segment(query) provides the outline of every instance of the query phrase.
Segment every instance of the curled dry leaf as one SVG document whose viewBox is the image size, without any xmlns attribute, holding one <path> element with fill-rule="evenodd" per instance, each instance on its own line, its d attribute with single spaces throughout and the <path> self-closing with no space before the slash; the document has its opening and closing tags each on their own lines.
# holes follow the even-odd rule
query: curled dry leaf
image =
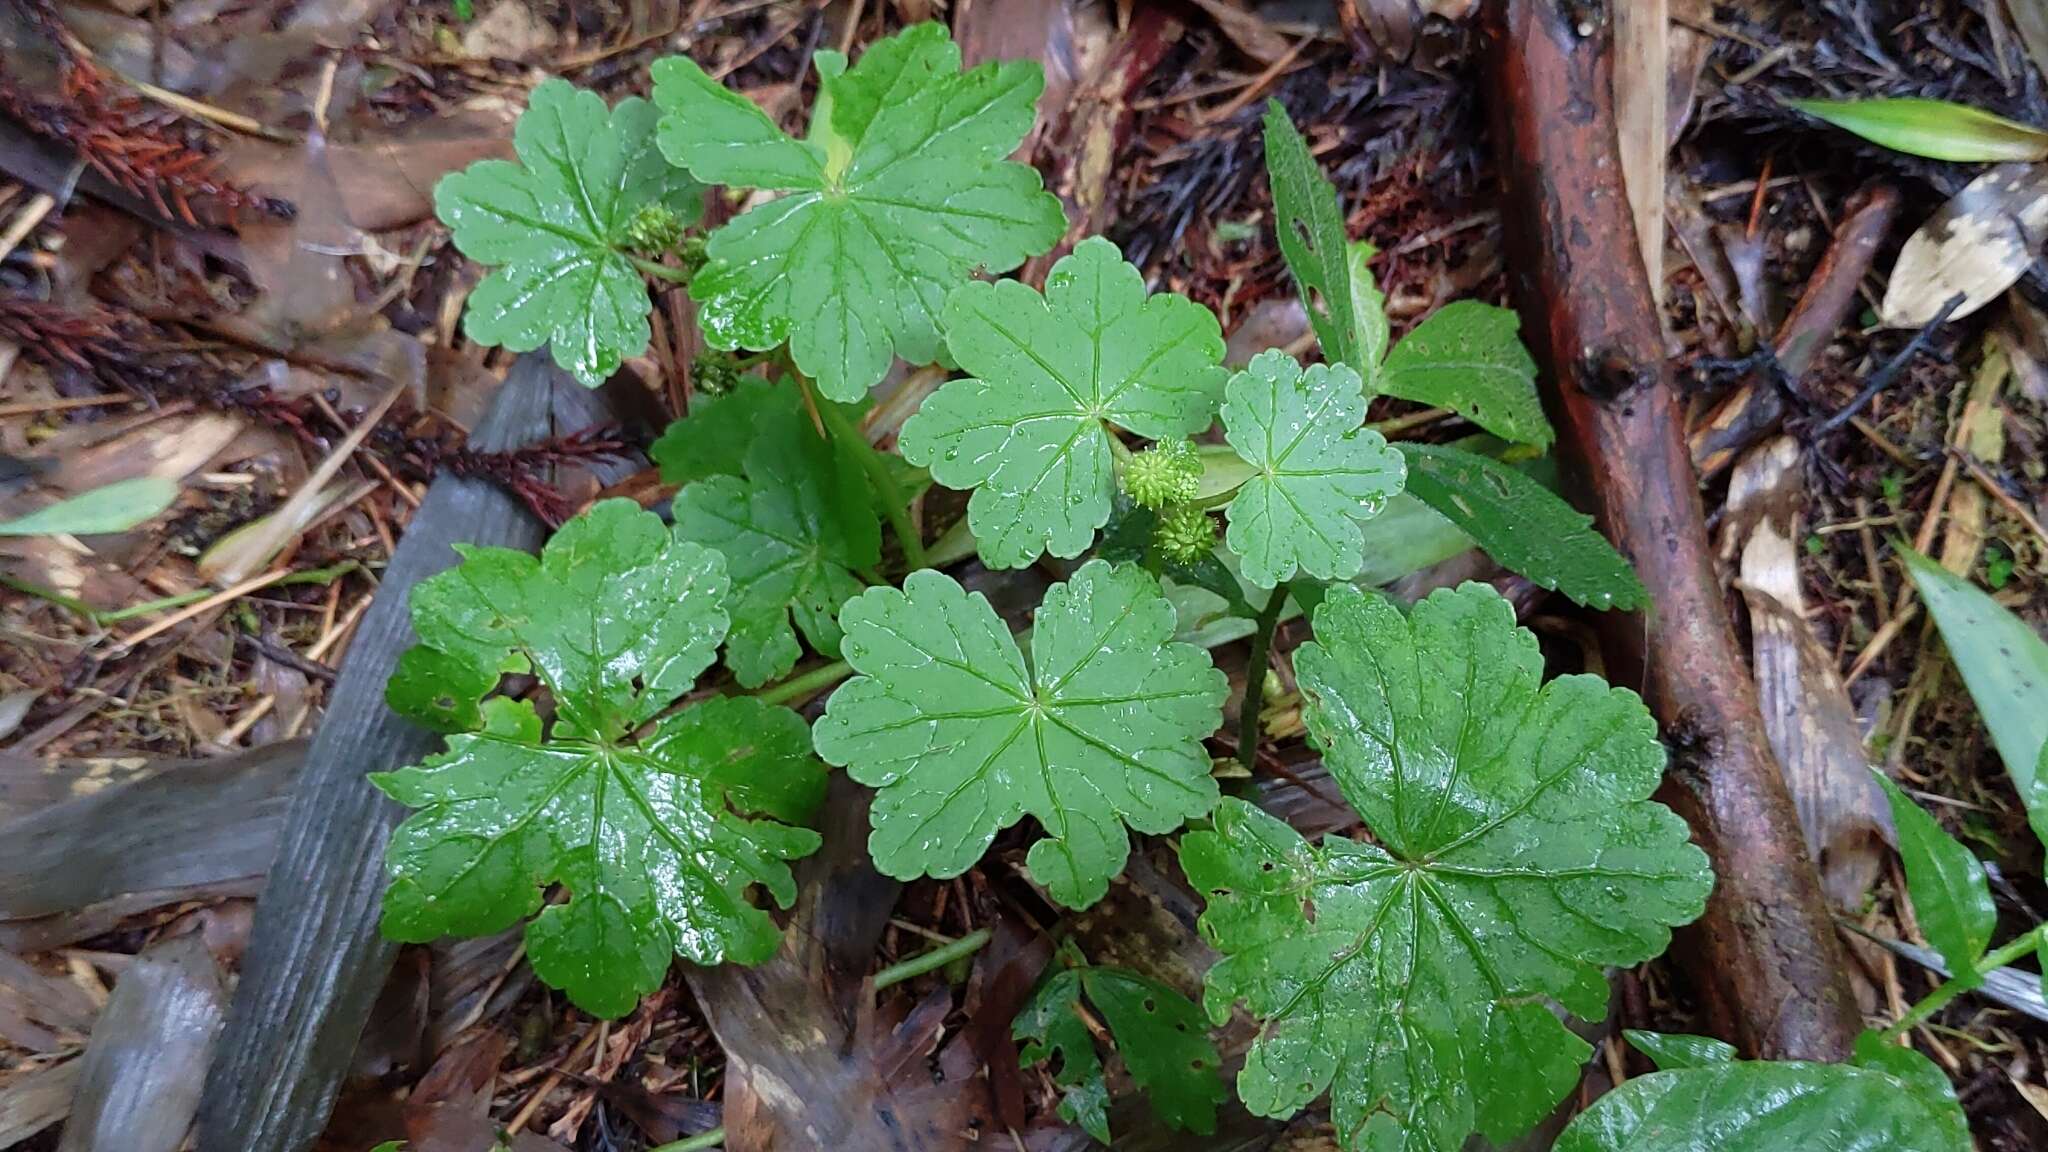
<svg viewBox="0 0 2048 1152">
<path fill-rule="evenodd" d="M 1797 557 L 1801 473 L 1799 443 L 1783 436 L 1753 451 L 1737 466 L 1730 484 L 1729 551 L 1740 550 L 1740 587 L 1751 618 L 1754 670 L 1768 739 L 1785 774 L 1809 849 L 1819 865 L 1828 898 L 1839 908 L 1859 907 L 1883 860 L 1883 842 L 1892 839 L 1887 803 L 1870 772 L 1855 711 L 1829 651 L 1819 643 L 1806 621 Z"/>
<path fill-rule="evenodd" d="M 1893 270 L 1881 311 L 1881 321 L 1892 328 L 1917 328 L 1932 321 L 1950 299 L 1960 294 L 1963 300 L 1950 319 L 1963 319 L 2000 296 L 2026 272 L 2048 231 L 2048 166 L 2011 163 L 1992 168 L 1966 186 L 1908 240 Z"/>
</svg>

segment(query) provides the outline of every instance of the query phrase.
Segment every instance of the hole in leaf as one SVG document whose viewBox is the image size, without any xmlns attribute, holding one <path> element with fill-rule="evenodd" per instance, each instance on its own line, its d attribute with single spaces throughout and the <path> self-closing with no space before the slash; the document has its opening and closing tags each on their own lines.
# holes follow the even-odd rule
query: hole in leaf
<svg viewBox="0 0 2048 1152">
<path fill-rule="evenodd" d="M 1147 997 L 1142 1003 L 1143 1010 L 1148 1013 L 1154 1013 L 1157 1009 L 1156 1001 L 1152 997 Z"/>
</svg>

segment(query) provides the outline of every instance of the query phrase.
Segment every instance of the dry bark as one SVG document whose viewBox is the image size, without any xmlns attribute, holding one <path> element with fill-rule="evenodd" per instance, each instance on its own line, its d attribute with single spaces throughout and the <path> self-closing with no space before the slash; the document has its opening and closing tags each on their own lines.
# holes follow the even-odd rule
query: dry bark
<svg viewBox="0 0 2048 1152">
<path fill-rule="evenodd" d="M 1596 0 L 1488 0 L 1483 27 L 1494 136 L 1507 191 L 1503 207 L 1515 295 L 1530 346 L 1546 372 L 1545 402 L 1559 429 L 1561 464 L 1612 540 L 1633 561 L 1654 601 L 1647 615 L 1606 614 L 1603 638 L 1609 669 L 1622 682 L 1640 685 L 1673 753 L 1663 798 L 1687 819 L 1716 866 L 1717 886 L 1702 921 L 1682 935 L 1674 954 L 1689 968 L 1716 1029 L 1752 1057 L 1846 1058 L 1860 1021 L 1842 966 L 1842 953 L 1785 782 L 1765 740 L 1757 699 L 1707 548 L 1702 509 L 1617 157 L 1609 6 Z"/>
</svg>

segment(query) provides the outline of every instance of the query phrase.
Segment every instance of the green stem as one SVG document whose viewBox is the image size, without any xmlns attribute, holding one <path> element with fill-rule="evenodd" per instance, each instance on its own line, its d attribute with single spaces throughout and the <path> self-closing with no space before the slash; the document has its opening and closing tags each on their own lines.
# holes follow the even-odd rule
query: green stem
<svg viewBox="0 0 2048 1152">
<path fill-rule="evenodd" d="M 628 258 L 639 271 L 676 284 L 687 285 L 691 279 L 690 273 L 682 269 L 672 267 L 644 257 L 629 254 Z"/>
<path fill-rule="evenodd" d="M 902 546 L 907 563 L 913 571 L 930 566 L 921 538 L 908 513 L 908 500 L 876 450 L 852 423 L 841 408 L 813 393 L 808 379 L 799 375 L 829 435 L 852 452 L 883 502 L 884 511 Z"/>
<path fill-rule="evenodd" d="M 878 991 L 943 967 L 977 951 L 989 941 L 991 933 L 984 927 L 969 933 L 945 945 L 882 969 L 874 976 L 874 988 Z"/>
<path fill-rule="evenodd" d="M 1392 438 L 1400 433 L 1435 422 L 1453 414 L 1448 408 L 1431 408 L 1426 410 L 1367 424 L 1366 428 L 1380 433 L 1383 437 Z"/>
<path fill-rule="evenodd" d="M 1986 975 L 2037 949 L 2048 948 L 2048 923 L 2037 927 L 1984 956 L 1969 973 L 1952 977 L 1910 1008 L 1900 1020 L 1881 1034 L 1886 1042 L 1891 1042 L 1930 1018 L 1963 992 L 1980 985 Z"/>
<path fill-rule="evenodd" d="M 1274 588 L 1273 593 L 1260 613 L 1251 636 L 1245 686 L 1240 709 L 1239 758 L 1246 770 L 1256 772 L 1256 755 L 1261 736 L 1260 713 L 1264 682 L 1269 663 L 1271 642 L 1288 595 L 1288 589 L 1284 583 Z"/>
<path fill-rule="evenodd" d="M 1242 483 L 1232 487 L 1189 502 L 1188 506 L 1206 510 L 1213 510 L 1231 503 L 1242 488 Z"/>
<path fill-rule="evenodd" d="M 698 1152 L 721 1147 L 725 1139 L 724 1130 L 722 1126 L 698 1134 L 652 1148 L 647 1152 Z"/>
<path fill-rule="evenodd" d="M 926 558 L 929 565 L 938 568 L 944 568 L 973 556 L 977 552 L 978 544 L 966 520 L 964 516 L 943 533 L 928 549 Z"/>
<path fill-rule="evenodd" d="M 802 703 L 853 674 L 853 668 L 845 661 L 836 661 L 793 676 L 752 694 L 768 704 L 793 705 Z"/>
</svg>

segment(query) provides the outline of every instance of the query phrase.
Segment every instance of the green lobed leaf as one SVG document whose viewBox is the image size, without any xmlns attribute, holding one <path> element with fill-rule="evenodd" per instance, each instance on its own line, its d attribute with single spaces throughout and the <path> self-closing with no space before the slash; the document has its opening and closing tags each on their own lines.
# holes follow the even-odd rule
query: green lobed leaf
<svg viewBox="0 0 2048 1152">
<path fill-rule="evenodd" d="M 415 629 L 436 654 L 426 668 L 457 671 L 463 695 L 482 676 L 521 666 L 537 671 L 557 711 L 547 731 L 529 703 L 494 700 L 475 710 L 442 709 L 443 719 L 474 724 L 421 765 L 371 777 L 374 784 L 414 812 L 394 831 L 386 855 L 393 881 L 384 900 L 383 930 L 397 940 L 424 942 L 449 934 L 488 935 L 529 916 L 527 950 L 537 974 L 594 1015 L 620 1016 L 659 984 L 673 954 L 704 964 L 761 961 L 775 950 L 780 930 L 747 896 L 756 884 L 786 907 L 796 889 L 786 862 L 816 850 L 818 835 L 798 826 L 822 798 L 825 772 L 810 755 L 803 718 L 751 698 L 715 698 L 661 718 L 643 740 L 632 734 L 679 698 L 709 663 L 726 628 L 724 566 L 720 555 L 676 535 L 630 501 L 612 499 L 563 526 L 538 558 L 504 549 L 470 549 L 462 564 L 417 586 L 413 602 Z M 543 907 L 542 891 L 554 883 L 568 890 L 568 902 Z"/>
<path fill-rule="evenodd" d="M 1278 100 L 1269 100 L 1264 122 L 1266 164 L 1274 200 L 1276 236 L 1285 261 L 1294 278 L 1326 361 L 1350 366 L 1369 387 L 1374 387 L 1386 341 L 1384 308 L 1374 309 L 1377 287 L 1355 286 L 1344 216 L 1334 187 L 1321 171 L 1307 145 Z M 1376 348 L 1370 337 L 1379 334 Z"/>
<path fill-rule="evenodd" d="M 732 621 L 726 640 L 725 661 L 741 684 L 754 688 L 787 674 L 800 656 L 797 628 L 820 654 L 837 658 L 841 635 L 836 616 L 840 605 L 867 586 L 856 573 L 881 561 L 880 524 L 857 473 L 850 477 L 841 468 L 831 445 L 816 434 L 805 415 L 792 410 L 763 416 L 746 457 L 746 477 L 716 476 L 688 485 L 674 501 L 674 517 L 680 535 L 718 550 L 725 555 L 732 586 L 726 605 Z"/>
<path fill-rule="evenodd" d="M 1917 156 L 1952 162 L 2040 161 L 2048 158 L 2048 132 L 1966 105 L 1941 100 L 1905 97 L 1852 100 L 1789 100 L 1791 106 L 1888 149 Z"/>
<path fill-rule="evenodd" d="M 2048 783 L 2044 783 L 2041 767 L 2048 759 L 2048 663 L 2048 644 L 2031 626 L 1966 579 L 1955 575 L 1934 561 L 1900 545 L 1899 552 L 1915 586 L 1932 615 L 2028 811 L 2034 831 L 2048 842 Z"/>
<path fill-rule="evenodd" d="M 113 482 L 56 502 L 35 511 L 0 522 L 0 537 L 56 535 L 90 535 L 125 532 L 149 521 L 167 509 L 176 499 L 180 489 L 175 479 L 147 476 Z"/>
<path fill-rule="evenodd" d="M 1060 1065 L 1053 1075 L 1054 1086 L 1064 1089 L 1058 1113 L 1063 1120 L 1080 1126 L 1097 1141 L 1106 1145 L 1112 1142 L 1106 1113 L 1109 1095 L 1104 1071 L 1090 1032 L 1081 1014 L 1082 985 L 1080 968 L 1063 968 L 1048 976 L 1012 1023 L 1012 1039 L 1028 1042 L 1019 1051 L 1019 1068 L 1027 1068 L 1055 1058 Z"/>
<path fill-rule="evenodd" d="M 1974 972 L 1989 946 L 1998 916 L 1983 866 L 1968 849 L 1949 835 L 1931 815 L 1914 802 L 1887 776 L 1873 772 L 1887 796 L 1915 915 L 1928 941 L 1940 952 L 1951 973 L 1966 978 Z"/>
<path fill-rule="evenodd" d="M 1173 988 L 1133 972 L 1113 967 L 1065 968 L 1049 976 L 1013 1024 L 1013 1038 L 1032 1041 L 1019 1054 L 1021 1068 L 1057 1056 L 1062 1064 L 1053 1082 L 1066 1090 L 1060 1109 L 1061 1118 L 1080 1125 L 1102 1144 L 1112 1144 L 1106 1110 L 1108 1090 L 1090 1032 L 1080 1014 L 1083 993 L 1099 1014 L 1134 1083 L 1145 1093 L 1155 1114 L 1170 1127 L 1206 1135 L 1215 1132 L 1215 1107 L 1227 1096 L 1217 1073 L 1220 1060 L 1199 1007 Z"/>
<path fill-rule="evenodd" d="M 1665 761 L 1653 721 L 1637 696 L 1587 675 L 1542 682 L 1539 646 L 1492 588 L 1471 584 L 1431 594 L 1405 619 L 1389 599 L 1336 584 L 1313 615 L 1315 639 L 1294 654 L 1309 733 L 1332 775 L 1377 840 L 1372 844 L 1332 836 L 1313 846 L 1285 824 L 1238 799 L 1221 802 L 1210 830 L 1181 837 L 1182 866 L 1208 903 L 1199 926 L 1226 957 L 1208 973 L 1206 1007 L 1219 1024 L 1240 999 L 1263 1024 L 1238 1081 L 1239 1098 L 1256 1114 L 1288 1117 L 1326 1090 L 1343 1148 L 1455 1152 L 1475 1129 L 1497 1143 L 1526 1131 L 1570 1089 L 1590 1048 L 1551 1013 L 1549 1001 L 1590 1019 L 1606 1009 L 1605 966 L 1639 963 L 1666 948 L 1671 928 L 1699 916 L 1712 883 L 1707 861 L 1678 817 L 1650 799 Z"/>
<path fill-rule="evenodd" d="M 879 871 L 901 879 L 958 876 L 979 860 L 998 831 L 1030 814 L 1047 833 L 1026 856 L 1031 875 L 1059 904 L 1080 909 L 1100 899 L 1128 856 L 1126 827 L 1160 835 L 1211 809 L 1218 794 L 1202 739 L 1217 729 L 1228 683 L 1202 650 L 1170 641 L 1176 622 L 1173 608 L 1146 572 L 1096 560 L 1049 589 L 1034 619 L 1029 668 L 1011 632 L 985 598 L 935 570 L 913 571 L 901 590 L 875 587 L 850 600 L 840 612 L 843 656 L 859 674 L 835 691 L 812 733 L 820 755 L 878 791 L 871 813 L 870 852 Z"/>
<path fill-rule="evenodd" d="M 1657 1033 L 1626 1028 L 1624 1034 L 1629 1043 L 1651 1059 L 1659 1070 L 1667 1071 L 1711 1066 L 1733 1062 L 1736 1058 L 1736 1050 L 1732 1045 L 1714 1038 L 1698 1035 Z"/>
<path fill-rule="evenodd" d="M 1952 1103 L 1939 1106 L 1905 1082 L 1880 1069 L 1799 1062 L 1731 1062 L 1707 1067 L 1661 1072 L 1633 1079 L 1602 1097 L 1573 1120 L 1553 1145 L 1553 1152 L 1857 1152 L 1879 1149 L 1889 1152 L 1967 1152 L 1971 1145 L 1963 1112 Z"/>
<path fill-rule="evenodd" d="M 654 64 L 654 99 L 663 111 L 660 146 L 669 159 L 707 182 L 788 191 L 722 226 L 707 242 L 708 263 L 690 283 L 706 338 L 715 348 L 767 350 L 787 342 L 796 365 L 831 399 L 854 402 L 883 377 L 895 355 L 920 364 L 940 356 L 939 315 L 947 294 L 977 269 L 1005 272 L 1055 244 L 1066 229 L 1062 209 L 1033 168 L 1007 159 L 1031 128 L 1044 77 L 1036 62 L 991 62 L 962 73 L 959 52 L 942 26 L 926 22 L 870 47 L 851 68 L 823 75 L 820 109 L 832 129 L 804 142 L 789 138 L 754 104 L 723 88 L 690 59 L 672 56 Z"/>
<path fill-rule="evenodd" d="M 1113 492 L 1110 425 L 1156 440 L 1188 436 L 1210 426 L 1227 371 L 1220 364 L 1225 349 L 1218 322 L 1210 311 L 1177 294 L 1147 295 L 1141 275 L 1107 239 L 1086 239 L 1049 271 L 1044 296 L 1016 281 L 970 283 L 951 294 L 944 308 L 948 347 L 970 378 L 947 382 L 903 425 L 898 445 L 906 460 L 929 467 L 938 484 L 973 491 L 967 516 L 983 563 L 992 568 L 1022 568 L 1046 553 L 1067 559 L 1081 554 L 1110 516 Z"/>
<path fill-rule="evenodd" d="M 1346 365 L 1318 365 L 1305 369 L 1283 350 L 1268 350 L 1227 382 L 1221 415 L 1227 441 L 1254 470 L 1229 504 L 1226 543 L 1238 556 L 1247 581 L 1269 589 L 1301 572 L 1326 580 L 1352 578 L 1365 563 L 1360 521 L 1372 519 L 1403 486 L 1406 465 L 1378 432 L 1364 428 L 1365 398 L 1358 374 Z"/>
<path fill-rule="evenodd" d="M 1465 300 L 1448 303 L 1415 327 L 1388 354 L 1376 382 L 1380 392 L 1419 403 L 1447 408 L 1503 439 L 1545 448 L 1555 439 L 1535 388 L 1536 365 L 1519 338 L 1519 317 L 1511 310 L 1477 301 Z"/>
<path fill-rule="evenodd" d="M 1592 527 L 1592 520 L 1519 470 L 1492 459 L 1446 445 L 1429 445 L 1404 441 L 1396 445 L 1407 462 L 1407 492 L 1442 514 L 1500 563 L 1544 588 L 1559 591 L 1581 605 L 1599 609 L 1632 610 L 1648 606 L 1648 594 L 1628 562 Z"/>
<path fill-rule="evenodd" d="M 659 467 L 663 483 L 682 487 L 713 476 L 741 476 L 757 428 L 775 417 L 800 411 L 801 400 L 796 389 L 786 381 L 771 382 L 758 376 L 744 375 L 730 392 L 720 395 L 700 394 L 693 399 L 688 415 L 672 422 L 649 448 L 649 458 Z"/>
<path fill-rule="evenodd" d="M 688 223 L 702 213 L 701 189 L 687 174 L 665 162 L 654 144 L 658 111 L 644 100 L 630 97 L 608 112 L 601 97 L 551 77 L 534 89 L 514 131 L 518 163 L 487 159 L 442 179 L 435 189 L 436 214 L 450 229 L 458 251 L 493 269 L 469 296 L 464 329 L 475 342 L 525 352 L 547 344 L 556 363 L 593 388 L 648 343 L 651 304 L 643 278 L 624 250 L 630 225 L 642 208 L 659 203 Z"/>
</svg>

